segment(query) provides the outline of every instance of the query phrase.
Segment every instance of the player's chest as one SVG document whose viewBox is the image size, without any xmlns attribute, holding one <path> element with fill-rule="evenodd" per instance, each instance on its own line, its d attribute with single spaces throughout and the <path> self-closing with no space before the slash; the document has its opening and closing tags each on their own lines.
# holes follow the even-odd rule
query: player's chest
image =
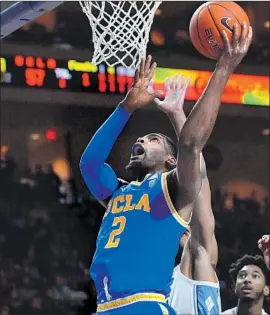
<svg viewBox="0 0 270 315">
<path fill-rule="evenodd" d="M 132 182 L 128 185 L 121 188 L 114 194 L 107 207 L 107 210 L 105 216 L 109 215 L 114 217 L 120 215 L 134 215 L 140 213 L 151 213 L 152 208 L 156 206 L 156 202 L 155 201 L 160 193 L 161 192 L 159 188 L 158 181 L 148 181 L 150 180 L 139 183 L 140 182 Z"/>
<path fill-rule="evenodd" d="M 129 191 L 127 192 L 123 192 L 117 195 L 112 198 L 108 205 L 107 212 L 107 214 L 116 215 L 122 213 L 132 212 L 136 212 L 141 211 L 150 213 L 151 209 L 151 195 L 149 192 L 143 191 Z"/>
</svg>

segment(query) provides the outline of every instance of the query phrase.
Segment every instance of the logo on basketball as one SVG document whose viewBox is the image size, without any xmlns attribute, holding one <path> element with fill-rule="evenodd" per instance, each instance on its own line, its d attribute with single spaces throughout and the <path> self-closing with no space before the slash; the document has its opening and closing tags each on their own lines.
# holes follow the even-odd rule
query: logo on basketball
<svg viewBox="0 0 270 315">
<path fill-rule="evenodd" d="M 212 50 L 216 51 L 217 53 L 220 52 L 220 49 L 213 35 L 211 28 L 209 28 L 204 30 L 207 42 L 208 42 Z"/>
<path fill-rule="evenodd" d="M 230 31 L 233 32 L 233 28 L 228 24 L 228 21 L 232 19 L 229 17 L 223 17 L 221 20 L 221 24 Z"/>
</svg>

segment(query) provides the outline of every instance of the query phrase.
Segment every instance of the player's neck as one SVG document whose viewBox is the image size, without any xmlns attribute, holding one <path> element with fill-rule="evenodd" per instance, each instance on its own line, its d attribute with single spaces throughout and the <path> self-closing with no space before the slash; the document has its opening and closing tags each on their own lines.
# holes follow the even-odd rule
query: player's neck
<svg viewBox="0 0 270 315">
<path fill-rule="evenodd" d="M 258 315 L 262 314 L 263 304 L 263 299 L 259 299 L 259 300 L 248 301 L 244 301 L 238 300 L 237 311 L 237 315 Z"/>
<path fill-rule="evenodd" d="M 162 173 L 166 171 L 162 169 L 149 169 L 145 172 L 143 172 L 139 175 L 137 175 L 137 179 L 135 180 L 139 181 L 142 181 L 148 176 L 155 173 Z"/>
</svg>

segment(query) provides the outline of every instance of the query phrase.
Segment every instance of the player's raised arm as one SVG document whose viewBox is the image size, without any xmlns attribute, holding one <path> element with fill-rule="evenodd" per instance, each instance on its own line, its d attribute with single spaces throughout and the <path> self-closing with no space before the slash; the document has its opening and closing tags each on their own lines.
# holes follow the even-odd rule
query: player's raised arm
<svg viewBox="0 0 270 315">
<path fill-rule="evenodd" d="M 248 51 L 252 38 L 252 28 L 247 28 L 246 23 L 243 23 L 241 36 L 239 36 L 240 31 L 236 25 L 234 26 L 232 43 L 231 45 L 225 32 L 222 33 L 223 40 L 225 45 L 224 51 L 219 59 L 215 70 L 207 86 L 202 95 L 195 105 L 188 117 L 182 129 L 178 143 L 178 152 L 176 173 L 181 196 L 181 207 L 194 201 L 202 186 L 202 178 L 200 174 L 200 154 L 213 129 L 217 117 L 221 102 L 221 95 L 231 74 L 239 64 Z"/>
<path fill-rule="evenodd" d="M 137 109 L 146 105 L 160 94 L 158 93 L 151 93 L 147 90 L 154 73 L 156 63 L 151 64 L 151 56 L 148 56 L 147 60 L 142 60 L 141 64 L 136 73 L 133 87 L 128 93 L 125 99 L 120 103 L 112 114 L 96 132 L 83 153 L 80 162 L 80 168 L 83 178 L 89 189 L 95 198 L 100 201 L 104 201 L 110 197 L 118 187 L 118 180 L 116 175 L 112 168 L 107 164 L 105 163 L 110 153 L 115 142 L 128 121 L 132 113 Z"/>
<path fill-rule="evenodd" d="M 214 232 L 215 222 L 211 205 L 211 193 L 209 183 L 207 176 L 206 167 L 202 152 L 201 155 L 201 169 L 200 169 L 203 182 L 201 191 L 192 208 L 188 207 L 184 210 L 190 212 L 185 214 L 185 217 L 190 217 L 191 213 L 189 213 L 193 210 L 193 214 L 191 222 L 192 238 L 196 240 L 191 242 L 192 246 L 199 245 L 204 247 L 208 253 L 213 265 L 215 265 L 217 261 L 217 247 Z M 180 75 L 181 76 L 175 76 L 171 78 L 167 78 L 165 84 L 166 94 L 164 100 L 155 99 L 158 108 L 167 114 L 174 128 L 177 138 L 179 138 L 184 124 L 186 120 L 186 116 L 183 109 L 185 96 L 189 83 L 190 79 L 184 79 L 184 77 Z"/>
<path fill-rule="evenodd" d="M 167 115 L 171 122 L 178 139 L 179 138 L 181 131 L 186 120 L 186 116 L 183 109 L 184 101 L 186 92 L 190 82 L 190 78 L 186 79 L 181 75 L 176 75 L 170 78 L 166 78 L 165 83 L 165 99 L 162 101 L 157 98 L 155 100 L 157 107 Z"/>
</svg>

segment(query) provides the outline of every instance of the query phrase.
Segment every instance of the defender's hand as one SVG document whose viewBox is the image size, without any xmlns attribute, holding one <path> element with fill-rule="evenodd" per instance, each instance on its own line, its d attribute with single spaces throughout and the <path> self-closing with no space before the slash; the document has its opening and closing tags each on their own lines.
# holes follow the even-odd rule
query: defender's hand
<svg viewBox="0 0 270 315">
<path fill-rule="evenodd" d="M 264 235 L 258 242 L 258 246 L 260 250 L 262 250 L 264 257 L 265 262 L 269 270 L 270 270 L 270 235 Z"/>
<path fill-rule="evenodd" d="M 174 76 L 171 78 L 166 78 L 165 83 L 165 91 L 166 89 L 165 99 L 162 101 L 157 98 L 156 97 L 155 102 L 158 108 L 168 115 L 171 115 L 177 112 L 182 111 L 183 111 L 183 106 L 186 92 L 190 82 L 190 78 L 184 79 L 183 75 L 176 75 L 178 76 Z"/>
<path fill-rule="evenodd" d="M 218 61 L 217 66 L 225 69 L 230 72 L 234 71 L 235 69 L 240 63 L 244 57 L 247 53 L 251 43 L 253 34 L 251 25 L 248 29 L 246 22 L 243 22 L 241 26 L 242 30 L 241 31 L 241 37 L 239 28 L 237 24 L 234 25 L 233 30 L 233 36 L 232 43 L 230 43 L 227 34 L 223 30 L 221 34 L 223 39 L 224 45 L 224 49 Z"/>
<path fill-rule="evenodd" d="M 133 86 L 125 98 L 122 102 L 123 107 L 130 112 L 132 112 L 137 109 L 143 107 L 161 95 L 161 91 L 155 92 L 150 92 L 148 89 L 151 81 L 153 77 L 156 66 L 155 61 L 151 66 L 152 57 L 149 55 L 146 60 L 146 62 L 143 58 L 139 67 L 136 72 Z"/>
</svg>

